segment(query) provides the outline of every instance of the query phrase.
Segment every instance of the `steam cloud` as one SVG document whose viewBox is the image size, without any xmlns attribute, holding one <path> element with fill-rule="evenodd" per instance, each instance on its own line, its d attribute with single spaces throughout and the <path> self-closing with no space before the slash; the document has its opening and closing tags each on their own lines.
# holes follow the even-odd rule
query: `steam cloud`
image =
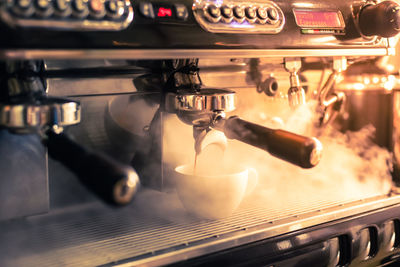
<svg viewBox="0 0 400 267">
<path fill-rule="evenodd" d="M 288 208 L 289 203 L 301 202 L 304 207 L 320 202 L 335 203 L 344 203 L 389 193 L 392 185 L 390 171 L 391 154 L 386 150 L 374 144 L 371 140 L 375 130 L 372 126 L 368 126 L 357 132 L 350 132 L 342 133 L 329 126 L 322 129 L 313 126 L 316 121 L 315 103 L 311 102 L 294 111 L 289 109 L 285 101 L 284 105 L 274 103 L 269 106 L 276 110 L 266 110 L 265 102 L 253 105 L 251 109 L 242 105 L 242 109 L 234 113 L 245 119 L 272 128 L 280 128 L 307 136 L 316 136 L 322 143 L 324 147 L 322 160 L 317 166 L 311 169 L 303 169 L 273 157 L 266 152 L 235 140 L 229 140 L 227 148 L 223 156 L 214 157 L 204 154 L 199 157 L 201 165 L 215 166 L 215 160 L 220 158 L 220 163 L 224 166 L 236 166 L 240 165 L 255 168 L 259 173 L 259 183 L 257 188 L 246 201 L 261 201 L 267 205 L 274 205 L 278 208 Z M 193 164 L 194 160 L 193 140 L 191 127 L 181 122 L 173 116 L 165 122 L 166 129 L 164 139 L 165 158 L 172 167 L 184 164 Z M 248 101 L 244 98 L 239 99 L 244 103 Z M 279 114 L 279 118 L 275 118 L 275 114 Z"/>
</svg>

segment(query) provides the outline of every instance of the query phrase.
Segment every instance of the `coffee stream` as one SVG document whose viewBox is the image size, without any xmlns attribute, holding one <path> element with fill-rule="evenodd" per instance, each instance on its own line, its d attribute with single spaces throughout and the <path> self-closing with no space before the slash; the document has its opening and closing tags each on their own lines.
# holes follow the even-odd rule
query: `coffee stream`
<svg viewBox="0 0 400 267">
<path fill-rule="evenodd" d="M 212 143 L 203 148 L 201 153 L 195 153 L 193 169 L 193 174 L 204 175 L 218 175 L 226 173 L 227 169 L 224 162 L 225 147 L 222 146 L 216 143 Z"/>
<path fill-rule="evenodd" d="M 196 174 L 197 160 L 199 153 L 195 152 L 194 164 L 193 173 L 195 176 Z"/>
</svg>

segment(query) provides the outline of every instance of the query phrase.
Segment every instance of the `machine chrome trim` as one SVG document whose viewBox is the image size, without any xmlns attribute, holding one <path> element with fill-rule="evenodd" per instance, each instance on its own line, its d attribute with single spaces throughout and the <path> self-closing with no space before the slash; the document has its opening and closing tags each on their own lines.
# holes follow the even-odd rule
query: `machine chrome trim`
<svg viewBox="0 0 400 267">
<path fill-rule="evenodd" d="M 372 212 L 378 209 L 398 205 L 400 201 L 400 195 L 396 195 L 391 197 L 382 196 L 369 199 L 363 199 L 353 202 L 345 204 L 341 204 L 335 207 L 329 208 L 295 216 L 267 223 L 270 226 L 264 227 L 258 227 L 252 230 L 248 229 L 240 233 L 235 233 L 224 239 L 217 239 L 213 242 L 209 242 L 195 246 L 189 246 L 189 247 L 163 254 L 120 264 L 112 265 L 115 267 L 142 266 L 159 266 L 173 263 L 204 255 L 225 249 L 247 244 L 248 243 L 258 241 L 271 237 L 328 222 L 368 212 Z"/>
<path fill-rule="evenodd" d="M 197 92 L 189 91 L 185 91 L 181 90 L 176 93 L 168 93 L 166 97 L 166 107 L 167 111 L 172 112 L 203 112 L 221 110 L 228 112 L 235 110 L 235 93 L 234 91 L 219 89 L 203 89 Z"/>
<path fill-rule="evenodd" d="M 113 21 L 107 20 L 99 21 L 84 19 L 86 20 L 81 20 L 77 19 L 76 21 L 66 20 L 49 19 L 45 18 L 41 19 L 27 19 L 15 17 L 10 14 L 4 5 L 0 10 L 0 18 L 10 26 L 13 27 L 36 28 L 45 28 L 48 30 L 56 29 L 59 30 L 63 30 L 98 31 L 107 30 L 116 31 L 126 29 L 130 25 L 133 20 L 134 16 L 133 8 L 129 0 L 125 0 L 125 5 L 127 14 L 125 20 L 121 21 Z"/>
<path fill-rule="evenodd" d="M 0 59 L 61 59 L 65 60 L 74 59 L 162 59 L 187 58 L 238 58 L 289 57 L 300 57 L 355 56 L 384 56 L 389 54 L 390 50 L 387 48 L 371 48 L 361 49 L 357 48 L 335 49 L 97 49 L 93 50 L 73 49 L 6 49 L 0 51 Z"/>
<path fill-rule="evenodd" d="M 65 126 L 74 125 L 80 122 L 81 118 L 81 112 L 80 103 L 66 99 L 56 98 L 45 98 L 42 103 L 36 103 L 28 104 L 24 103 L 20 104 L 4 104 L 0 105 L 0 126 L 5 128 L 24 131 L 28 131 L 35 128 L 46 126 L 56 125 L 61 127 Z"/>
</svg>

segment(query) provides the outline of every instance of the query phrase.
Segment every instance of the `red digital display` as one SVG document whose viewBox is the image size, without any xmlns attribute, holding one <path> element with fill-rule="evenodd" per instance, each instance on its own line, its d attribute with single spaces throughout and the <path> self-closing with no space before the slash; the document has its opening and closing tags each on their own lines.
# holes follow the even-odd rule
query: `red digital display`
<svg viewBox="0 0 400 267">
<path fill-rule="evenodd" d="M 158 9 L 157 16 L 158 17 L 172 17 L 172 10 L 171 8 L 167 8 L 161 7 Z"/>
<path fill-rule="evenodd" d="M 339 11 L 327 11 L 305 10 L 294 10 L 294 13 L 297 25 L 303 28 L 344 28 L 343 19 Z"/>
</svg>

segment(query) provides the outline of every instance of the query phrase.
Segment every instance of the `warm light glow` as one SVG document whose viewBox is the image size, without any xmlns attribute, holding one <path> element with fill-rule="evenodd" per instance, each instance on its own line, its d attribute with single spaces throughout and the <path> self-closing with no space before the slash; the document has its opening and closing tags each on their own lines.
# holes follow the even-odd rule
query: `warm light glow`
<svg viewBox="0 0 400 267">
<path fill-rule="evenodd" d="M 394 65 L 387 65 L 386 67 L 389 72 L 393 72 L 395 69 Z"/>
<path fill-rule="evenodd" d="M 391 75 L 389 75 L 387 80 L 384 84 L 385 91 L 386 90 L 391 91 L 395 87 L 396 81 L 396 80 L 395 76 Z"/>
<path fill-rule="evenodd" d="M 234 22 L 230 23 L 230 27 L 231 26 L 235 28 L 254 28 L 254 25 L 252 25 L 246 21 L 242 22 L 244 23 L 239 23 L 235 21 L 232 21 Z"/>
<path fill-rule="evenodd" d="M 357 83 L 353 84 L 353 89 L 357 90 L 361 90 L 365 89 L 365 85 L 362 83 Z"/>
<path fill-rule="evenodd" d="M 282 241 L 281 241 L 276 244 L 279 250 L 286 250 L 291 248 L 292 246 L 292 244 L 290 240 L 284 240 Z"/>
<path fill-rule="evenodd" d="M 394 83 L 390 81 L 388 81 L 384 83 L 384 86 L 385 90 L 389 90 L 389 91 L 393 89 L 394 85 Z"/>
<path fill-rule="evenodd" d="M 336 39 L 334 36 L 324 36 L 322 37 L 318 37 L 313 39 L 313 42 L 316 43 L 327 43 L 331 42 Z"/>
<path fill-rule="evenodd" d="M 298 7 L 305 8 L 310 8 L 314 7 L 314 4 L 312 3 L 295 3 L 291 5 L 295 6 L 293 7 L 297 7 L 300 8 Z"/>
</svg>

